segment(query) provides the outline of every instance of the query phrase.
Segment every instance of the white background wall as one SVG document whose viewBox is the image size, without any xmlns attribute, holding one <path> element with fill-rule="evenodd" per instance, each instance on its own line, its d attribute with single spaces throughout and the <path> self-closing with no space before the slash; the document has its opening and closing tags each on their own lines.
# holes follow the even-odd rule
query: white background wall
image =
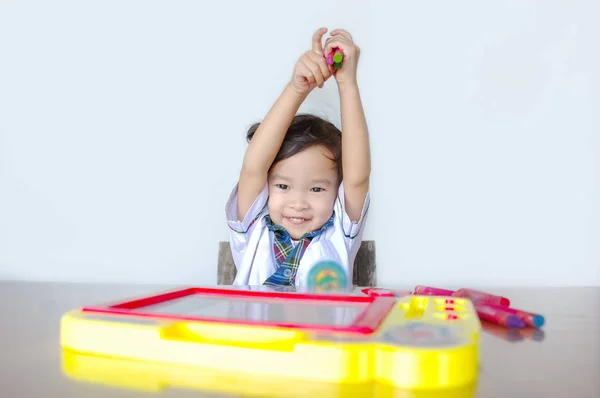
<svg viewBox="0 0 600 398">
<path fill-rule="evenodd" d="M 599 3 L 595 1 L 371 1 L 195 1 L 9 1 L 0 1 L 0 279 L 144 282 L 203 284 L 215 283 L 218 241 L 228 239 L 223 207 L 236 178 L 245 147 L 245 128 L 263 117 L 289 77 L 297 57 L 309 48 L 312 31 L 320 26 L 348 28 L 361 48 L 360 83 L 371 133 L 373 158 L 372 205 L 365 238 L 377 241 L 378 279 L 382 285 L 442 284 L 447 285 L 600 285 L 600 100 Z M 338 101 L 334 80 L 312 94 L 302 110 L 315 111 L 339 124 Z"/>
</svg>

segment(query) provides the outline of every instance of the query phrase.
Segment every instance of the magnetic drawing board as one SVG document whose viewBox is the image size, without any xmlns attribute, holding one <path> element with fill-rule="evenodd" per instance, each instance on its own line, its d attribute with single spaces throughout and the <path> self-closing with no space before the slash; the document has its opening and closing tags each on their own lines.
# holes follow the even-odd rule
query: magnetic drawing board
<svg viewBox="0 0 600 398">
<path fill-rule="evenodd" d="M 308 293 L 222 288 L 190 287 L 117 302 L 83 307 L 67 312 L 61 319 L 61 347 L 71 353 L 77 364 L 87 363 L 89 358 L 105 358 L 101 363 L 107 367 L 127 364 L 148 365 L 160 373 L 171 367 L 185 367 L 190 373 L 219 375 L 216 380 L 239 379 L 265 380 L 266 384 L 298 382 L 322 384 L 353 385 L 376 383 L 402 389 L 461 388 L 475 382 L 478 372 L 478 344 L 481 325 L 471 301 L 463 298 L 404 295 L 379 289 L 365 290 L 362 295 L 343 293 Z"/>
</svg>

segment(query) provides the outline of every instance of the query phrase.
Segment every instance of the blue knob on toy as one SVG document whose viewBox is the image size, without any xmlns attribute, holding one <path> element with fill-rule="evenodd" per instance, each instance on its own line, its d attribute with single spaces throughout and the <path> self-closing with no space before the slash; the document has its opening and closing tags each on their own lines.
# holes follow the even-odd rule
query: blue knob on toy
<svg viewBox="0 0 600 398">
<path fill-rule="evenodd" d="M 307 284 L 310 291 L 322 292 L 323 291 L 335 291 L 346 290 L 348 287 L 348 279 L 345 271 L 341 265 L 337 262 L 332 260 L 319 260 L 309 271 L 307 279 Z"/>
</svg>

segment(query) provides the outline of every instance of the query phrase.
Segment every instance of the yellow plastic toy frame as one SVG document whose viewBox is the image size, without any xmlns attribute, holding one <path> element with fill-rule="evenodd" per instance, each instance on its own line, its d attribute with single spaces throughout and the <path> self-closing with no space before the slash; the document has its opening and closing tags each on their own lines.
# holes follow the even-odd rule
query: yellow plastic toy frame
<svg viewBox="0 0 600 398">
<path fill-rule="evenodd" d="M 398 298 L 386 298 L 391 305 L 374 331 L 326 331 L 267 325 L 252 325 L 234 322 L 203 321 L 164 316 L 141 316 L 133 306 L 119 305 L 99 308 L 120 310 L 94 311 L 87 308 L 65 313 L 61 321 L 61 344 L 64 350 L 64 370 L 73 377 L 119 385 L 132 383 L 138 388 L 158 389 L 157 379 L 168 385 L 180 385 L 194 388 L 241 393 L 250 396 L 290 396 L 289 382 L 316 389 L 325 396 L 356 396 L 357 391 L 370 392 L 364 396 L 397 396 L 384 393 L 400 389 L 438 396 L 468 396 L 477 378 L 480 323 L 472 303 L 466 298 L 412 295 Z M 152 376 L 144 377 L 136 372 L 146 369 Z M 277 385 L 281 385 L 285 395 L 276 395 Z M 299 295 L 289 294 L 288 300 L 297 300 Z M 379 393 L 372 395 L 375 384 Z M 140 305 L 145 299 L 133 302 Z"/>
</svg>

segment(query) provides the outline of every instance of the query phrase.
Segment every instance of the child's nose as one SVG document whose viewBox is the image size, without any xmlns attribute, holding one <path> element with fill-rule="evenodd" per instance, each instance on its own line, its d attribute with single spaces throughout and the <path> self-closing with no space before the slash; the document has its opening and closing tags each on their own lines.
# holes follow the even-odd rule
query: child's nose
<svg viewBox="0 0 600 398">
<path fill-rule="evenodd" d="M 309 206 L 308 201 L 302 196 L 297 196 L 292 200 L 290 204 L 292 208 L 298 211 L 304 210 L 308 208 Z"/>
</svg>

